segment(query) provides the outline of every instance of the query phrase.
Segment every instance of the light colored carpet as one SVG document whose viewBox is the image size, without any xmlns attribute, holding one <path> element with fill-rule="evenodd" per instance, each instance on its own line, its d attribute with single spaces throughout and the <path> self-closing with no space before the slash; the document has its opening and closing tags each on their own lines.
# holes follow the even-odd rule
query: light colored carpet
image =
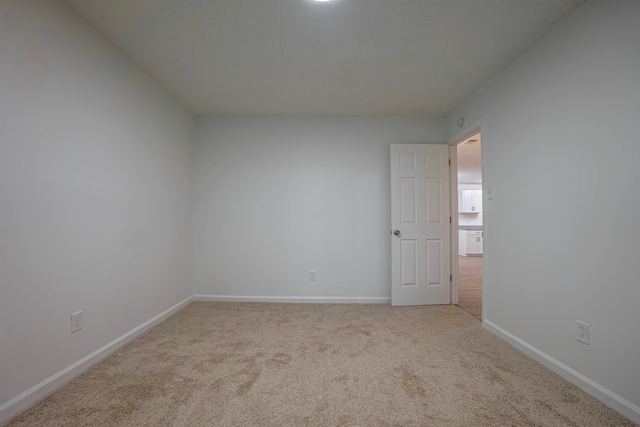
<svg viewBox="0 0 640 427">
<path fill-rule="evenodd" d="M 483 329 L 478 321 L 455 306 L 419 307 L 393 307 L 385 305 L 336 305 L 194 302 L 7 423 L 11 426 L 589 426 L 631 426 L 636 425 Z"/>
</svg>

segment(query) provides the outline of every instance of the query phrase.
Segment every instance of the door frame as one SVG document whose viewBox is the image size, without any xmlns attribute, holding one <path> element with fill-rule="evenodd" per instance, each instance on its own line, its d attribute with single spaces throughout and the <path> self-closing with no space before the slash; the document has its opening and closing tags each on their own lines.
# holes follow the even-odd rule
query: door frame
<svg viewBox="0 0 640 427">
<path fill-rule="evenodd" d="M 458 239 L 458 190 L 457 167 L 457 145 L 477 133 L 482 134 L 481 157 L 481 165 L 483 173 L 482 187 L 483 189 L 483 232 L 486 231 L 487 217 L 486 189 L 485 169 L 486 163 L 485 152 L 486 132 L 481 120 L 469 126 L 464 128 L 449 139 L 448 143 L 451 162 L 450 173 L 450 200 L 451 224 L 451 304 L 458 305 L 458 252 L 459 248 Z M 486 319 L 487 297 L 487 285 L 488 285 L 486 264 L 488 260 L 486 246 L 487 233 L 483 233 L 483 262 L 482 285 L 482 322 L 484 323 Z"/>
</svg>

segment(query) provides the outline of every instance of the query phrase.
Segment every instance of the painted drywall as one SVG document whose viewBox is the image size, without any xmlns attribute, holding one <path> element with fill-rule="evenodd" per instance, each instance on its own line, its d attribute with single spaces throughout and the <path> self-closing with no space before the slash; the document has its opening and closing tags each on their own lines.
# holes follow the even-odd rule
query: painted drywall
<svg viewBox="0 0 640 427">
<path fill-rule="evenodd" d="M 461 115 L 471 127 L 481 123 L 484 155 L 483 175 L 484 185 L 494 187 L 494 199 L 484 203 L 486 316 L 489 322 L 623 399 L 629 404 L 626 414 L 640 421 L 640 328 L 638 261 L 638 237 L 640 233 L 640 198 L 637 191 L 640 178 L 640 26 L 640 2 L 633 0 L 590 0 L 488 85 L 458 107 L 446 119 L 447 134 L 453 138 L 466 130 L 457 128 L 456 122 Z M 591 344 L 587 346 L 576 341 L 577 319 L 590 324 Z"/>
<path fill-rule="evenodd" d="M 390 143 L 441 143 L 445 141 L 441 119 L 398 118 L 274 117 L 220 117 L 216 118 L 198 118 L 196 128 L 196 153 L 194 187 L 194 277 L 196 294 L 232 296 L 390 298 L 390 202 L 389 149 Z M 317 270 L 317 282 L 309 281 L 308 271 Z"/>
<path fill-rule="evenodd" d="M 0 2 L 1 125 L 0 254 L 1 269 L 0 308 L 0 406 L 184 299 L 192 295 L 192 207 L 193 117 L 61 1 L 9 0 Z M 70 312 L 83 311 L 83 330 L 70 334 Z"/>
</svg>

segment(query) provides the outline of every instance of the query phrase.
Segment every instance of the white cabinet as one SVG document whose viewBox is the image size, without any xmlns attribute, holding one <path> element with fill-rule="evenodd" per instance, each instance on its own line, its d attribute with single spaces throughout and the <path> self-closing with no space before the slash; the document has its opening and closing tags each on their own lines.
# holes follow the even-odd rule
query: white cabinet
<svg viewBox="0 0 640 427">
<path fill-rule="evenodd" d="M 483 240 L 482 231 L 477 231 L 467 230 L 466 243 L 466 255 L 481 255 L 483 252 Z"/>
<path fill-rule="evenodd" d="M 459 247 L 459 255 L 463 256 L 472 255 L 483 255 L 483 232 L 480 230 L 459 230 L 459 241 L 458 239 Z"/>
<path fill-rule="evenodd" d="M 477 213 L 482 212 L 482 190 L 461 190 L 461 202 L 459 208 L 459 213 Z"/>
</svg>

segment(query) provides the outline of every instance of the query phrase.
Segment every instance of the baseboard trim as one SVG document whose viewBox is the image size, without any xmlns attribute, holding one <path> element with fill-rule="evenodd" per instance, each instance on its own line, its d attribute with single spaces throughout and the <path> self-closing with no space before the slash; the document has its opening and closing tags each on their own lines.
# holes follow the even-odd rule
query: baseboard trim
<svg viewBox="0 0 640 427">
<path fill-rule="evenodd" d="M 488 330 L 511 344 L 526 354 L 544 365 L 567 380 L 613 409 L 619 412 L 634 422 L 640 424 L 640 407 L 630 402 L 557 360 L 536 348 L 488 320 L 484 319 L 483 326 Z"/>
<path fill-rule="evenodd" d="M 173 314 L 178 310 L 193 300 L 193 296 L 190 296 L 154 317 L 97 350 L 15 397 L 0 406 L 0 423 L 14 416 L 32 404 L 44 397 L 88 368 L 106 357 L 125 344 L 131 341 L 135 338 L 161 321 Z"/>
<path fill-rule="evenodd" d="M 196 294 L 193 298 L 197 301 L 239 302 L 263 302 L 286 303 L 300 303 L 345 304 L 390 304 L 390 298 L 382 297 L 295 297 L 288 297 L 282 296 L 278 297 L 270 296 L 244 296 L 222 295 L 216 295 Z"/>
</svg>

